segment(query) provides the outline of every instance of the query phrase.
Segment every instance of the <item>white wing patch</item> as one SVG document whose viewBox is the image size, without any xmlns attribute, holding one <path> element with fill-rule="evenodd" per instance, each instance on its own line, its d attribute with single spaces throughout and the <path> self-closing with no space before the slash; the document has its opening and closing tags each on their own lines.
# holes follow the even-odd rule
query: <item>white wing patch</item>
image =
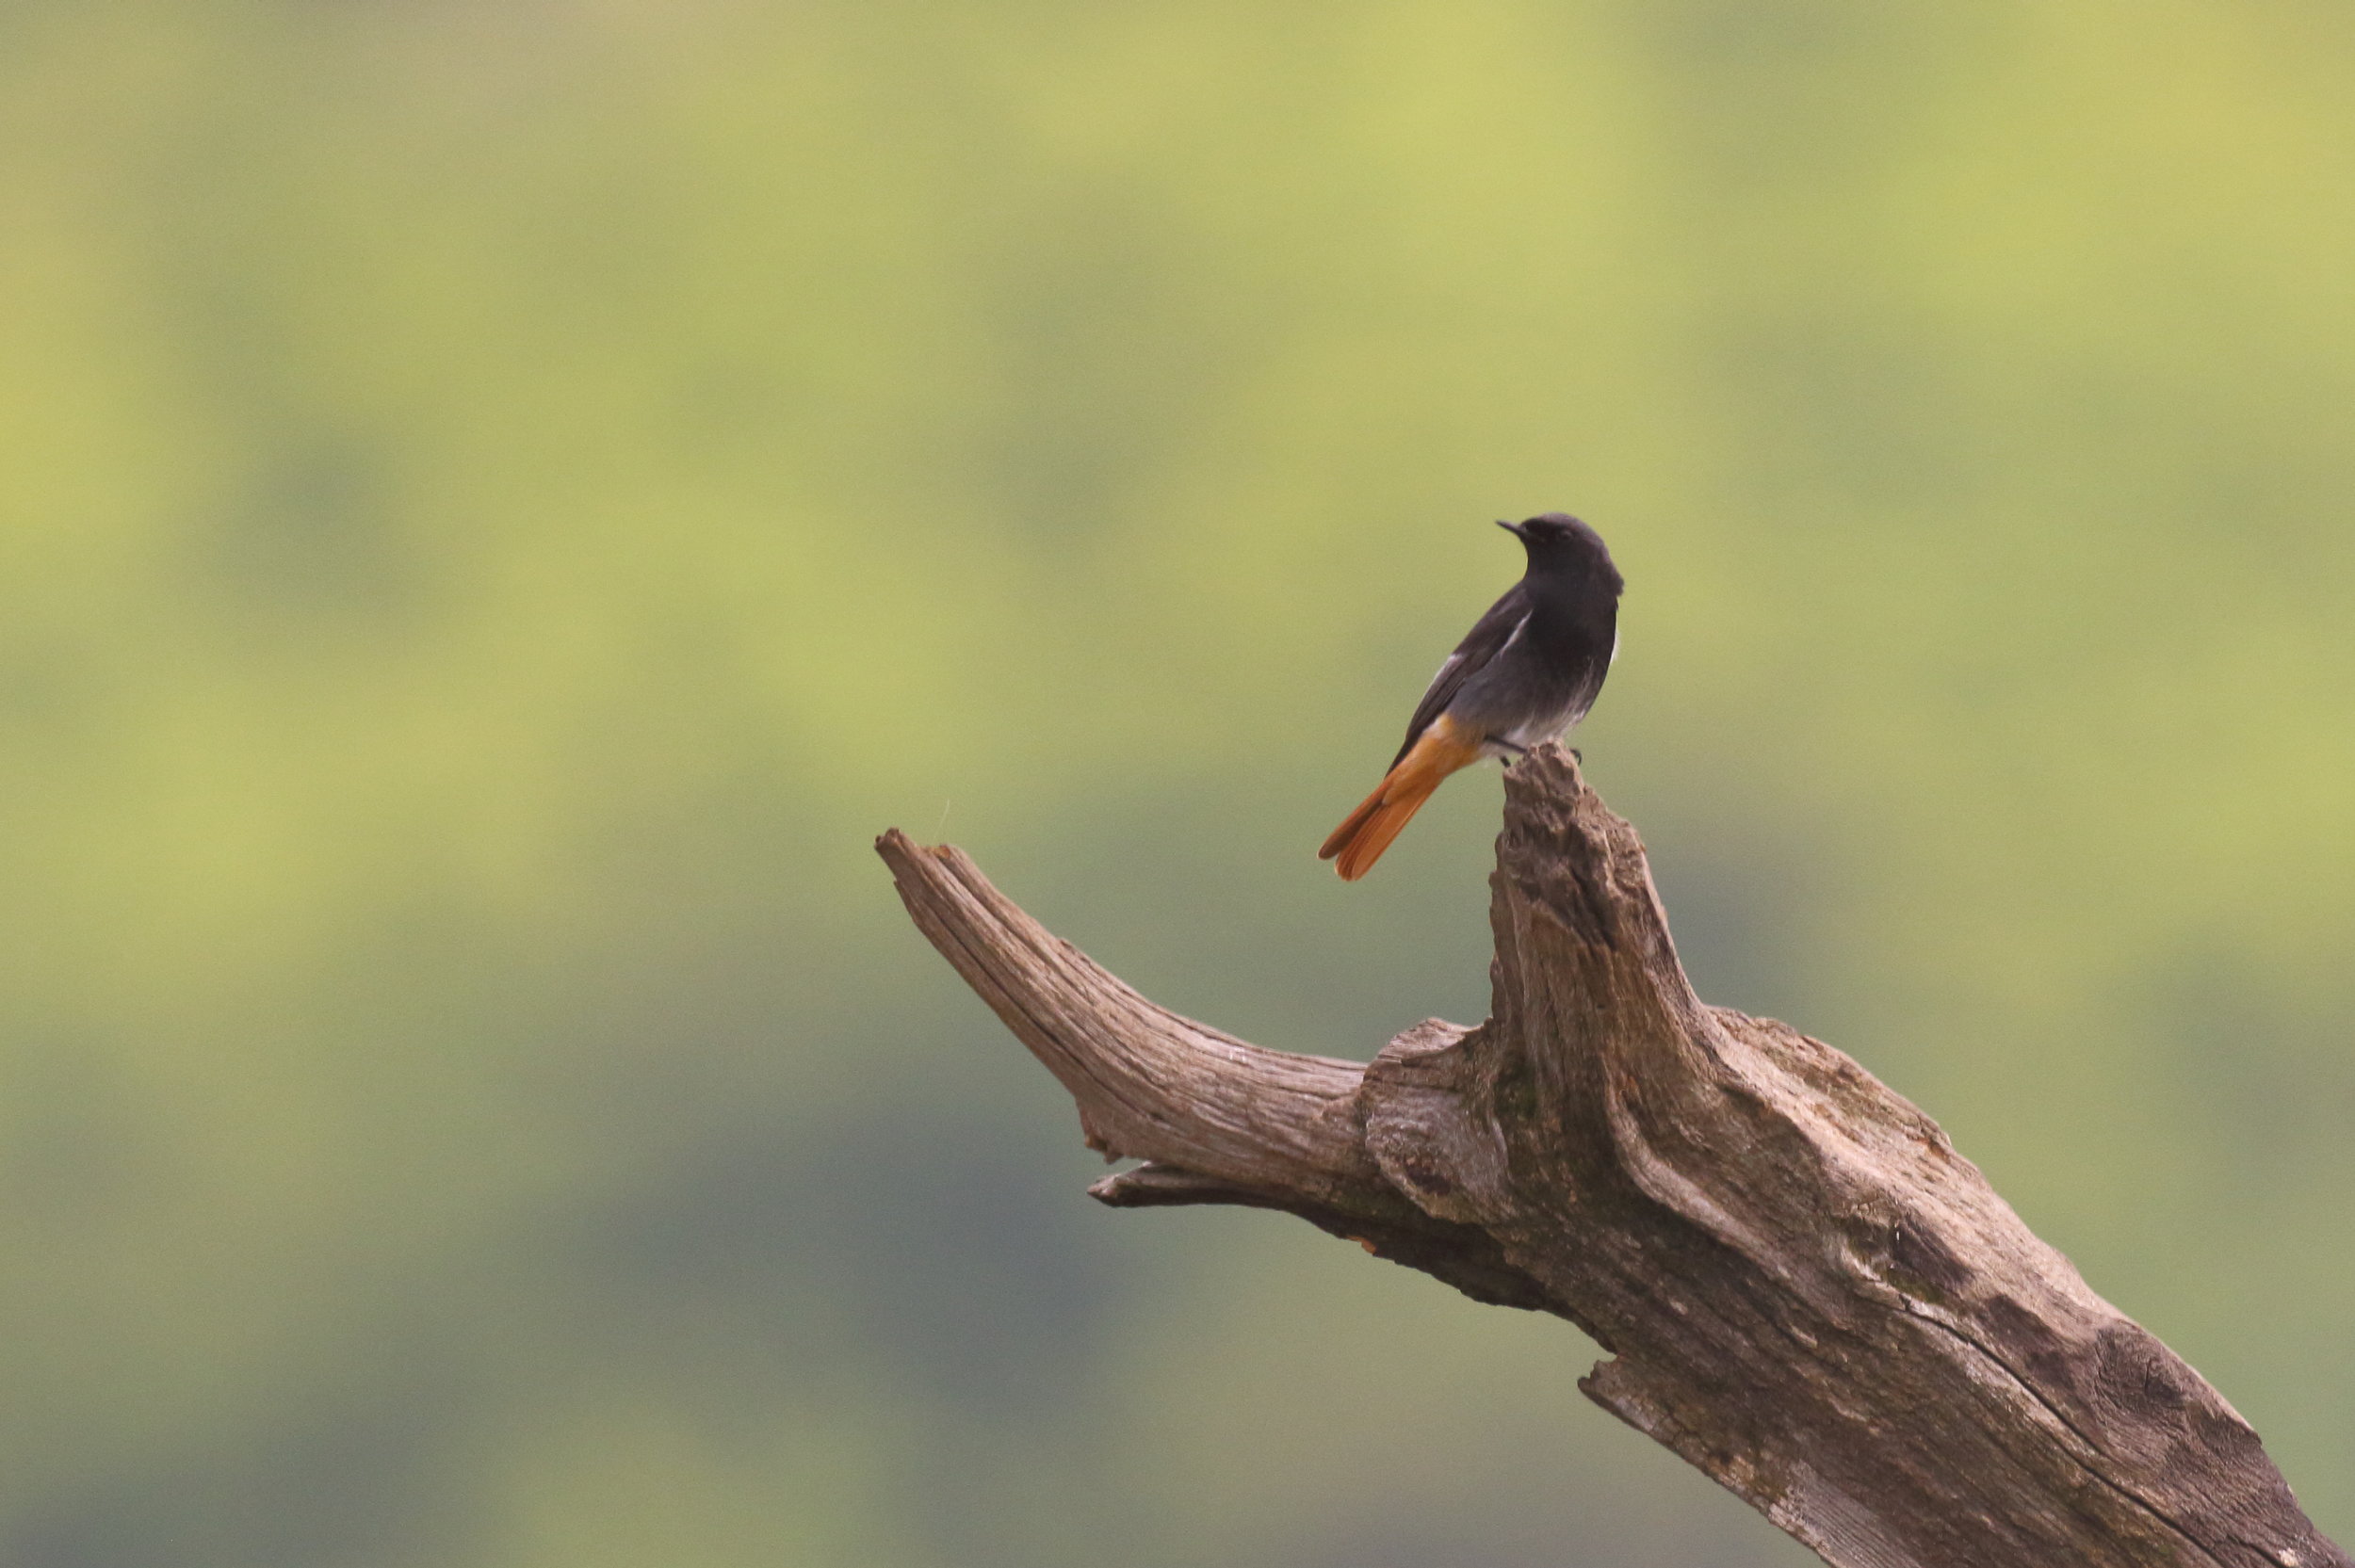
<svg viewBox="0 0 2355 1568">
<path fill-rule="evenodd" d="M 1424 696 L 1427 698 L 1442 685 L 1448 677 L 1470 655 L 1462 650 L 1451 653 L 1426 686 Z M 1530 616 L 1526 611 L 1515 623 L 1513 630 L 1486 662 L 1492 663 L 1513 646 L 1529 623 Z"/>
<path fill-rule="evenodd" d="M 1451 671 L 1462 661 L 1465 655 L 1459 652 L 1450 655 L 1427 684 L 1424 694 L 1426 698 L 1442 685 Z"/>
</svg>

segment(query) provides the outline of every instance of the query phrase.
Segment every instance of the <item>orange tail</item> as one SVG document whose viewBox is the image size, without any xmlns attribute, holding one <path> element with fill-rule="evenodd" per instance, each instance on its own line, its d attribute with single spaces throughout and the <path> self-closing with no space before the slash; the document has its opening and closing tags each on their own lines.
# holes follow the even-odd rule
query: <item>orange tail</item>
<svg viewBox="0 0 2355 1568">
<path fill-rule="evenodd" d="M 1319 850 L 1319 859 L 1338 859 L 1337 870 L 1344 881 L 1356 881 L 1365 875 L 1446 776 L 1479 759 L 1479 742 L 1460 736 L 1454 722 L 1443 715 L 1432 723 L 1374 789 L 1330 835 Z"/>
</svg>

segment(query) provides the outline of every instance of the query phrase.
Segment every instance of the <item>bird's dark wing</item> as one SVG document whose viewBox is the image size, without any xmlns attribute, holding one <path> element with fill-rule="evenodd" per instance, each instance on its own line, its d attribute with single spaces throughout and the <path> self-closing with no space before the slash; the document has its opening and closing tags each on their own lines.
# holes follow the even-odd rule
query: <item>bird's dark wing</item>
<svg viewBox="0 0 2355 1568">
<path fill-rule="evenodd" d="M 1425 729 L 1445 710 L 1469 679 L 1487 664 L 1510 639 L 1531 610 L 1523 583 L 1517 583 L 1482 616 L 1436 673 L 1411 718 L 1404 742 L 1391 767 L 1403 760 Z"/>
</svg>

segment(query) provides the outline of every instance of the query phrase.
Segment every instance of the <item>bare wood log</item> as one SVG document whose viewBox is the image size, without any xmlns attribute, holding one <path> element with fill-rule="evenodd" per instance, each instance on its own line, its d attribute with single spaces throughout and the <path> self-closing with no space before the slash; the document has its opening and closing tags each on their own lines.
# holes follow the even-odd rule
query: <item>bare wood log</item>
<svg viewBox="0 0 2355 1568">
<path fill-rule="evenodd" d="M 1074 1097 L 1090 1147 L 1144 1163 L 1090 1189 L 1115 1207 L 1220 1203 L 1284 1209 L 1489 1302 L 1552 1312 L 1582 1328 L 1609 1352 L 1581 1384 L 1589 1397 L 1719 1481 L 1837 1568 L 1990 1568 L 2180 1564 L 2215 1568 L 2355 1568 L 2303 1515 L 2250 1428 L 2199 1374 L 2088 1288 L 2066 1258 L 2033 1235 L 1928 1117 L 1837 1051 L 1783 1025 L 1700 1003 L 1678 962 L 1637 833 L 1586 787 L 1568 753 L 1549 746 L 1511 768 L 1493 889 L 1493 1016 L 1475 1029 L 1430 1020 L 1398 1036 L 1369 1065 L 1264 1050 L 1157 1007 L 1027 916 L 952 848 L 920 848 L 894 830 L 877 844 L 918 928 Z"/>
</svg>

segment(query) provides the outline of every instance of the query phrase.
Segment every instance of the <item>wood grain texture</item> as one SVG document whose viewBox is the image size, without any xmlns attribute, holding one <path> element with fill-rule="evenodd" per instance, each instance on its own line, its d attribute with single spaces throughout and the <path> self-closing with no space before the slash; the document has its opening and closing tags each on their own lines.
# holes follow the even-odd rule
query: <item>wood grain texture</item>
<svg viewBox="0 0 2355 1568">
<path fill-rule="evenodd" d="M 1493 889 L 1493 1016 L 1476 1029 L 1430 1021 L 1402 1034 L 1367 1065 L 1264 1050 L 1159 1008 L 1026 916 L 953 848 L 920 848 L 894 830 L 878 842 L 915 923 L 1073 1096 L 1091 1148 L 1147 1163 L 1097 1183 L 1093 1194 L 1114 1206 L 1236 1204 L 1286 1210 L 1489 1302 L 1551 1312 L 1580 1326 L 1610 1353 L 1581 1384 L 1592 1398 L 1711 1476 L 1839 1568 L 1994 1568 L 2179 1564 L 2243 1568 L 2355 1568 L 2303 1515 L 2249 1425 L 2191 1368 L 2089 1289 L 2065 1257 L 2035 1237 L 1929 1118 L 1839 1052 L 1783 1025 L 1701 1003 L 1681 969 L 1637 834 L 1584 785 L 1568 752 L 1549 745 L 1511 768 Z"/>
</svg>

